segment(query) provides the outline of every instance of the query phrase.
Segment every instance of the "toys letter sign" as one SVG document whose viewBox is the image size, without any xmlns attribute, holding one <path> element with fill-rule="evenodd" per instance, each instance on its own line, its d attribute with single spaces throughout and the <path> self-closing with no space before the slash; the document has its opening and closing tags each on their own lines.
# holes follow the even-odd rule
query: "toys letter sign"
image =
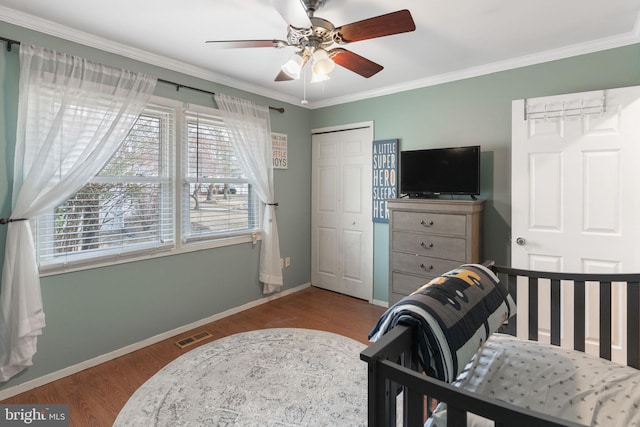
<svg viewBox="0 0 640 427">
<path fill-rule="evenodd" d="M 397 198 L 397 178 L 398 156 L 398 139 L 390 140 L 373 141 L 373 160 L 372 169 L 373 173 L 372 182 L 372 193 L 373 213 L 372 218 L 373 222 L 388 223 L 388 212 L 386 206 L 386 200 L 389 199 Z"/>
<path fill-rule="evenodd" d="M 287 169 L 287 135 L 278 133 L 272 133 L 272 160 L 274 169 Z"/>
</svg>

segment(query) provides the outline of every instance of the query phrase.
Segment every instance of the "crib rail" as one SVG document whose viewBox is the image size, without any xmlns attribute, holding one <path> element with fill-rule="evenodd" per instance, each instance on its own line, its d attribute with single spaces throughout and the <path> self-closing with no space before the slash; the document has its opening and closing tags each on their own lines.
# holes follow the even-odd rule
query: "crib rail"
<svg viewBox="0 0 640 427">
<path fill-rule="evenodd" d="M 424 405 L 433 399 L 447 403 L 447 418 L 449 426 L 464 426 L 468 411 L 496 421 L 498 427 L 510 425 L 527 426 L 579 426 L 577 424 L 473 394 L 426 376 L 416 370 L 417 339 L 413 327 L 398 325 L 362 352 L 360 359 L 368 363 L 368 384 L 369 426 L 396 426 L 396 397 L 399 390 L 403 391 L 403 426 L 423 426 L 426 417 L 431 415 L 430 405 Z M 597 283 L 600 309 L 599 352 L 601 358 L 611 359 L 612 331 L 612 283 L 620 283 L 626 287 L 627 334 L 626 351 L 628 365 L 640 370 L 640 274 L 584 274 L 543 272 L 524 270 L 492 265 L 492 269 L 499 275 L 501 281 L 506 280 L 513 298 L 517 299 L 517 282 L 519 277 L 526 278 L 528 286 L 528 339 L 538 341 L 538 305 L 550 304 L 550 344 L 560 345 L 561 326 L 561 296 L 563 286 L 572 286 L 574 293 L 574 350 L 585 351 L 586 299 L 587 283 Z M 540 301 L 538 289 L 542 280 L 550 282 L 550 301 Z M 516 335 L 517 315 L 509 320 L 507 330 L 512 335 Z"/>
<path fill-rule="evenodd" d="M 500 401 L 475 394 L 422 374 L 416 371 L 412 356 L 415 352 L 417 343 L 413 327 L 398 325 L 379 340 L 364 350 L 359 357 L 368 364 L 368 427 L 388 427 L 397 425 L 397 394 L 401 389 L 403 394 L 402 425 L 406 427 L 422 427 L 426 418 L 431 415 L 431 400 L 447 402 L 447 425 L 457 427 L 466 426 L 466 415 L 468 411 L 495 421 L 495 427 L 519 426 L 517 427 L 585 427 L 580 425 Z"/>
<path fill-rule="evenodd" d="M 561 294 L 562 286 L 573 286 L 574 293 L 573 310 L 574 308 L 573 326 L 574 340 L 573 349 L 585 352 L 586 296 L 587 283 L 595 284 L 599 289 L 599 356 L 611 361 L 612 343 L 612 283 L 620 283 L 626 286 L 627 341 L 626 348 L 628 366 L 640 369 L 640 306 L 640 274 L 601 274 L 545 272 L 525 270 L 499 266 L 491 267 L 503 281 L 506 276 L 510 294 L 517 300 L 517 278 L 522 277 L 528 279 L 528 339 L 538 341 L 538 308 L 540 304 L 538 291 L 541 280 L 550 280 L 550 301 L 544 302 L 550 305 L 550 336 L 551 344 L 560 346 L 561 324 Z M 508 333 L 515 336 L 518 319 L 516 315 L 509 320 Z"/>
</svg>

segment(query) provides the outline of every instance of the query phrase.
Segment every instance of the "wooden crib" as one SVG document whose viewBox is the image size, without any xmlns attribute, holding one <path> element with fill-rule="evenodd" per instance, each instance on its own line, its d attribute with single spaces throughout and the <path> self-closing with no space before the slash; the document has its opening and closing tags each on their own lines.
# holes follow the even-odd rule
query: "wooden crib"
<svg viewBox="0 0 640 427">
<path fill-rule="evenodd" d="M 495 426 L 576 426 L 585 424 L 568 420 L 536 411 L 535 407 L 528 408 L 469 391 L 463 388 L 427 376 L 417 370 L 417 332 L 415 326 L 397 325 L 361 353 L 361 359 L 368 364 L 368 414 L 369 426 L 396 426 L 398 416 L 403 426 L 422 426 L 433 414 L 432 402 L 446 402 L 446 426 L 467 426 L 467 413 L 472 413 L 495 422 Z M 585 299 L 587 283 L 591 286 L 597 285 L 599 296 L 599 358 L 611 360 L 612 350 L 612 284 L 626 287 L 627 334 L 626 339 L 626 365 L 640 370 L 640 274 L 580 274 L 528 271 L 499 266 L 490 266 L 503 284 L 507 282 L 510 295 L 517 301 L 517 282 L 526 282 L 528 297 L 528 341 L 538 341 L 538 305 L 547 304 L 550 309 L 550 346 L 559 346 L 561 341 L 561 296 L 564 286 L 572 286 L 574 295 L 573 308 L 573 351 L 585 352 L 585 326 L 586 320 Z M 550 301 L 540 301 L 538 289 L 543 280 L 550 285 Z M 517 315 L 509 319 L 505 332 L 511 335 L 517 334 Z M 399 392 L 402 392 L 401 407 L 397 407 Z M 635 408 L 640 405 L 640 401 L 636 401 Z M 610 426 L 618 425 L 614 421 Z"/>
</svg>

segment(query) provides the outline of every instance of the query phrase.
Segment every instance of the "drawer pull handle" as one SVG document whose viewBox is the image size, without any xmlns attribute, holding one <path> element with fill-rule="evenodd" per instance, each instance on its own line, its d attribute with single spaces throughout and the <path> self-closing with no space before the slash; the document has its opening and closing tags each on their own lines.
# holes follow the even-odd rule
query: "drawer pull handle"
<svg viewBox="0 0 640 427">
<path fill-rule="evenodd" d="M 423 264 L 422 264 L 419 266 L 423 269 L 428 270 L 433 270 L 433 265 L 431 265 L 428 267 L 427 267 Z"/>
<path fill-rule="evenodd" d="M 421 220 L 420 223 L 422 225 L 429 226 L 433 226 L 434 224 L 434 222 L 433 221 L 429 221 L 428 223 L 423 220 Z"/>
<path fill-rule="evenodd" d="M 420 243 L 421 247 L 426 248 L 433 248 L 434 246 L 434 244 L 433 243 L 429 243 L 428 245 L 423 242 Z"/>
</svg>

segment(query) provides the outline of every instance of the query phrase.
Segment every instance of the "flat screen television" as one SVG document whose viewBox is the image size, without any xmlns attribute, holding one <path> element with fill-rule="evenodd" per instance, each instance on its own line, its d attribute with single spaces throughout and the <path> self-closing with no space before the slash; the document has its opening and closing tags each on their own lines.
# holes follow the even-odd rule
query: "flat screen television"
<svg viewBox="0 0 640 427">
<path fill-rule="evenodd" d="M 465 147 L 457 147 L 404 151 L 400 151 L 400 193 L 413 197 L 433 197 L 439 195 L 467 195 L 474 196 L 480 194 L 480 146 L 469 146 Z"/>
</svg>

